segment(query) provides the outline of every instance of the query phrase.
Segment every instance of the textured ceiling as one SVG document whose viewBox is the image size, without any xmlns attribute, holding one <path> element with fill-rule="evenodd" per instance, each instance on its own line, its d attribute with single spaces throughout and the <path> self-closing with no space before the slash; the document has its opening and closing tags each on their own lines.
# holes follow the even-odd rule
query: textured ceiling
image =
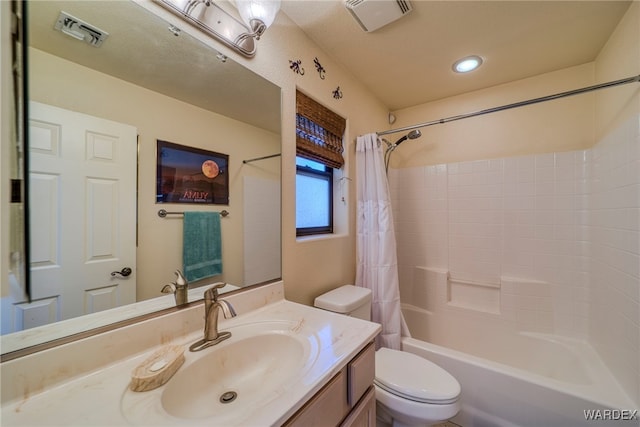
<svg viewBox="0 0 640 427">
<path fill-rule="evenodd" d="M 315 43 L 354 75 L 392 111 L 451 96 L 593 61 L 630 5 L 630 1 L 411 1 L 413 11 L 401 19 L 370 33 L 364 32 L 345 8 L 342 0 L 282 0 L 282 13 L 287 14 Z M 164 23 L 133 3 L 116 1 L 49 1 L 32 3 L 30 9 L 31 43 L 41 49 L 132 82 L 237 119 L 276 131 L 280 120 L 274 115 L 265 117 L 265 113 L 274 109 L 263 107 L 279 96 L 278 88 L 233 62 L 221 63 L 200 43 L 184 35 L 177 38 L 167 31 Z M 97 49 L 64 36 L 52 28 L 60 10 L 64 10 L 109 32 L 110 36 L 101 48 Z M 450 67 L 456 59 L 470 54 L 481 55 L 486 62 L 480 69 L 467 75 L 455 74 Z"/>
<path fill-rule="evenodd" d="M 411 0 L 413 11 L 395 22 L 369 33 L 363 31 L 344 6 L 342 0 L 283 0 L 282 9 L 313 41 L 356 76 L 392 111 L 455 95 L 590 62 L 595 59 L 631 3 L 620 1 L 426 1 Z M 450 69 L 454 61 L 469 54 L 481 55 L 485 62 L 481 68 L 467 75 L 456 74 Z"/>
<path fill-rule="evenodd" d="M 280 132 L 280 109 L 272 107 L 280 104 L 280 88 L 230 59 L 224 63 L 216 58 L 216 52 L 184 32 L 178 37 L 169 31 L 167 23 L 133 2 L 123 1 L 50 1 L 31 1 L 28 11 L 29 41 L 31 46 L 73 62 L 197 106 L 276 133 Z M 61 10 L 109 33 L 108 37 L 101 47 L 97 48 L 56 31 L 54 26 Z"/>
</svg>

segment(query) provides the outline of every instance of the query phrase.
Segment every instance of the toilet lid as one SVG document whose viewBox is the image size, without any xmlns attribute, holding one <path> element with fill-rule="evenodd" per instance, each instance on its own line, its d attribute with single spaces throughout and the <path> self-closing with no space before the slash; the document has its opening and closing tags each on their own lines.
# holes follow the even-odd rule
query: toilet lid
<svg viewBox="0 0 640 427">
<path fill-rule="evenodd" d="M 391 393 L 410 400 L 434 404 L 447 404 L 455 402 L 458 398 L 461 390 L 458 381 L 446 371 L 435 364 L 425 359 L 411 353 L 385 348 L 380 348 L 375 355 L 375 384 Z"/>
</svg>

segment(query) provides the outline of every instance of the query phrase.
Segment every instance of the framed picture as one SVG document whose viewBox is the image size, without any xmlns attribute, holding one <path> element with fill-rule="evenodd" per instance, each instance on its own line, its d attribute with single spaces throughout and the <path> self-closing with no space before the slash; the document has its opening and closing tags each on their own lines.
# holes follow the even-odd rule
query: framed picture
<svg viewBox="0 0 640 427">
<path fill-rule="evenodd" d="M 156 203 L 220 204 L 228 206 L 229 200 L 228 155 L 186 146 L 160 140 L 157 140 L 157 166 Z"/>
</svg>

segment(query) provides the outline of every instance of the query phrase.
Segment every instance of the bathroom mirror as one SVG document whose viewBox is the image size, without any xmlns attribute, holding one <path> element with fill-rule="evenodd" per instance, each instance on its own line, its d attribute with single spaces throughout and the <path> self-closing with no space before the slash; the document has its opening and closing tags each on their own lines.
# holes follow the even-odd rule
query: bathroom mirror
<svg viewBox="0 0 640 427">
<path fill-rule="evenodd" d="M 232 285 L 231 289 L 273 281 L 281 277 L 280 214 L 280 88 L 186 33 L 178 19 L 172 25 L 133 1 L 29 1 L 27 11 L 28 38 L 29 136 L 28 140 L 29 176 L 30 248 L 24 256 L 31 268 L 31 301 L 15 301 L 3 307 L 3 353 L 7 353 L 5 338 L 25 329 L 49 339 L 38 330 L 57 324 L 58 335 L 64 335 L 65 323 L 82 316 L 94 319 L 101 312 L 100 322 L 113 322 L 175 305 L 172 295 L 162 295 L 161 288 L 175 279 L 174 271 L 182 268 L 182 211 L 228 211 L 229 215 L 220 219 L 223 273 L 191 284 L 198 289 L 220 280 Z M 225 205 L 156 203 L 156 149 L 158 140 L 228 155 L 229 203 Z M 83 156 L 96 160 L 81 179 L 68 179 L 80 185 L 68 189 L 61 176 L 74 166 L 74 162 L 55 164 L 69 150 L 68 135 L 77 135 Z M 128 172 L 116 168 L 114 175 L 100 176 L 98 168 L 116 160 L 126 160 Z M 133 246 L 133 259 L 125 262 L 121 242 L 126 239 Z M 116 233 L 113 227 L 122 223 L 134 224 L 130 231 Z M 66 268 L 66 262 L 79 259 L 81 267 Z M 88 264 L 101 266 L 96 274 L 86 269 Z M 88 285 L 84 281 L 99 275 L 98 284 Z M 157 215 L 161 208 L 171 213 L 165 217 Z M 93 321 L 86 321 L 87 329 L 97 326 Z M 133 271 L 128 275 L 121 274 L 127 267 Z M 124 185 L 124 175 L 132 183 Z"/>
</svg>

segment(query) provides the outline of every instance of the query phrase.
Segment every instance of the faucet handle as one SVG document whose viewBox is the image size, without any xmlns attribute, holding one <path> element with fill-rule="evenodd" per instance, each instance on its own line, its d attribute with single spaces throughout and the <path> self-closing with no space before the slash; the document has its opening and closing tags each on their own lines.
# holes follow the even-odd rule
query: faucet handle
<svg viewBox="0 0 640 427">
<path fill-rule="evenodd" d="M 183 275 L 181 271 L 179 269 L 175 271 L 176 278 L 176 282 L 173 284 L 179 287 L 186 286 L 188 286 L 188 283 L 186 279 Z"/>
<path fill-rule="evenodd" d="M 161 291 L 163 293 L 175 293 L 176 289 L 175 283 L 171 283 L 164 286 Z"/>
<path fill-rule="evenodd" d="M 205 291 L 204 296 L 205 300 L 217 301 L 218 299 L 218 289 L 220 289 L 226 286 L 227 284 L 223 282 L 217 282 L 208 289 Z"/>
</svg>

